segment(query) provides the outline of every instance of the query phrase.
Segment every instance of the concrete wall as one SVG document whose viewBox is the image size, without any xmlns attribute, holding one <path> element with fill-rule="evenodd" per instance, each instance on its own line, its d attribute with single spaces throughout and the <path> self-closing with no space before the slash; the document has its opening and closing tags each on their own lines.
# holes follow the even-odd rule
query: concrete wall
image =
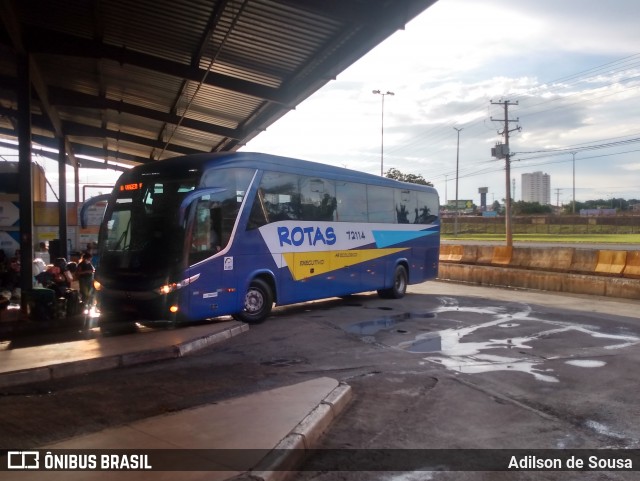
<svg viewBox="0 0 640 481">
<path fill-rule="evenodd" d="M 491 246 L 441 245 L 440 254 L 439 279 L 461 281 L 482 285 L 517 287 L 522 288 L 625 298 L 640 300 L 640 251 L 626 251 L 596 250 L 573 248 L 542 248 Z"/>
</svg>

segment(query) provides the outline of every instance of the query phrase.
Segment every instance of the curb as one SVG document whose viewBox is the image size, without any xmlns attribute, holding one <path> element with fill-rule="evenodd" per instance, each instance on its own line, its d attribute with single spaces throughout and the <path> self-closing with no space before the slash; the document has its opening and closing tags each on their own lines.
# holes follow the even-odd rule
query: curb
<svg viewBox="0 0 640 481">
<path fill-rule="evenodd" d="M 275 447 L 254 469 L 233 478 L 229 481 L 286 481 L 296 473 L 295 469 L 302 464 L 309 450 L 313 449 L 316 443 L 331 424 L 342 412 L 352 399 L 352 388 L 347 384 L 342 382 L 327 395 L 289 434 L 278 443 Z"/>
<path fill-rule="evenodd" d="M 24 384 L 61 379 L 67 377 L 118 368 L 132 366 L 145 363 L 182 357 L 240 334 L 249 330 L 249 326 L 245 323 L 216 333 L 205 335 L 185 342 L 164 347 L 136 352 L 131 352 L 104 357 L 56 364 L 49 366 L 4 373 L 0 374 L 0 388 L 13 387 Z"/>
</svg>

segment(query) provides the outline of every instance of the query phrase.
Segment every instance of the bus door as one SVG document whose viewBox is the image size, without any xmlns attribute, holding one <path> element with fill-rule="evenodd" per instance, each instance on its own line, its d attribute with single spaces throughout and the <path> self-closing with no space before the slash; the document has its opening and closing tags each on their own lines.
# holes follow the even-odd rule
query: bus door
<svg viewBox="0 0 640 481">
<path fill-rule="evenodd" d="M 234 308 L 237 299 L 235 266 L 232 255 L 229 255 L 229 244 L 236 214 L 234 191 L 232 203 L 226 189 L 208 189 L 191 196 L 186 215 L 188 225 L 186 246 L 188 258 L 189 278 L 195 280 L 188 285 L 188 299 L 189 319 L 202 319 L 215 317 Z"/>
</svg>

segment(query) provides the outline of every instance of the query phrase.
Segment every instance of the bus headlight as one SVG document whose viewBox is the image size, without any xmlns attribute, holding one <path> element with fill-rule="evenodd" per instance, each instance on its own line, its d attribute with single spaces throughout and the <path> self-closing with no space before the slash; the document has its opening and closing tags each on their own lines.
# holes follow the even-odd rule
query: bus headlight
<svg viewBox="0 0 640 481">
<path fill-rule="evenodd" d="M 189 285 L 197 280 L 200 276 L 200 274 L 195 275 L 176 283 L 167 284 L 162 286 L 155 291 L 161 295 L 165 295 Z"/>
</svg>

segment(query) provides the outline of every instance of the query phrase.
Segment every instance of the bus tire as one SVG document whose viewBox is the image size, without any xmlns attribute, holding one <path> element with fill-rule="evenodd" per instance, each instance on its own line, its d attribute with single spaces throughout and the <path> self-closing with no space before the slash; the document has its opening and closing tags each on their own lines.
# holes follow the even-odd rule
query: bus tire
<svg viewBox="0 0 640 481">
<path fill-rule="evenodd" d="M 267 318 L 271 311 L 273 304 L 274 297 L 272 289 L 268 283 L 261 279 L 255 278 L 251 283 L 245 295 L 243 305 L 243 310 L 232 317 L 238 320 L 250 324 L 257 324 L 262 322 Z"/>
<path fill-rule="evenodd" d="M 378 290 L 378 294 L 381 298 L 392 299 L 399 299 L 405 296 L 408 283 L 408 276 L 406 268 L 402 265 L 398 265 L 395 269 L 393 279 L 393 284 L 391 288 Z"/>
</svg>

